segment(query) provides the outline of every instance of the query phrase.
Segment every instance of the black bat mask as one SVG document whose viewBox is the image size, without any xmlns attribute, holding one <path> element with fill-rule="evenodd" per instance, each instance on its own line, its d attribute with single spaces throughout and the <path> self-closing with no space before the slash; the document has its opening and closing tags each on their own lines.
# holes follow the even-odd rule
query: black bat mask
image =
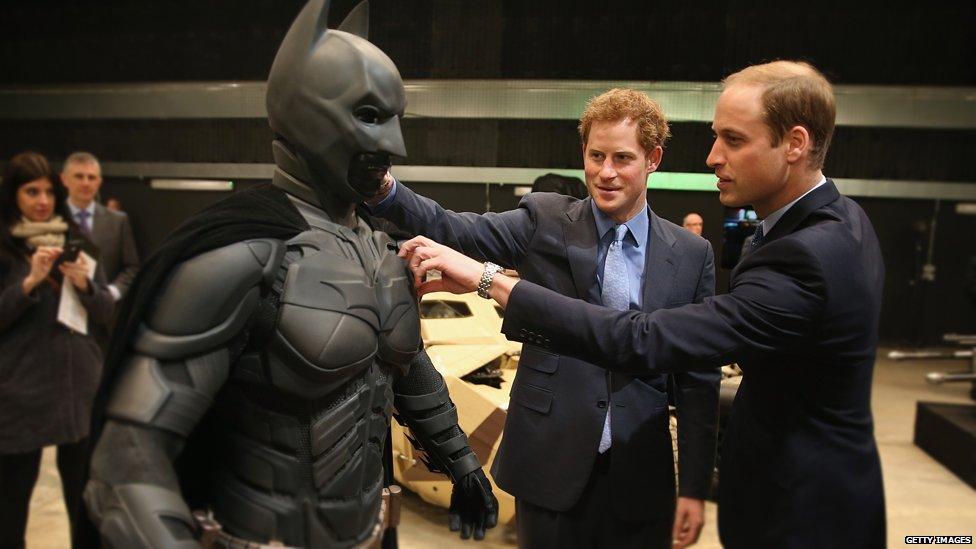
<svg viewBox="0 0 976 549">
<path fill-rule="evenodd" d="M 336 194 L 353 203 L 369 197 L 378 189 L 392 156 L 406 156 L 400 125 L 406 102 L 404 86 L 396 66 L 383 52 L 366 40 L 368 29 L 368 9 L 365 2 L 358 5 L 336 30 L 326 28 L 329 0 L 311 0 L 293 23 L 279 49 L 269 76 L 267 94 L 267 108 L 270 126 L 280 141 L 307 166 L 312 180 L 306 182 L 317 194 L 328 193 Z"/>
</svg>

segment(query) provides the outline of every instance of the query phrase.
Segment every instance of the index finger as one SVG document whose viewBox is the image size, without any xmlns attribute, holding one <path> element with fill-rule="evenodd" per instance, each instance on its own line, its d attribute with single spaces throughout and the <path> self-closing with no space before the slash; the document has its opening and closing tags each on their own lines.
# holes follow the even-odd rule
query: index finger
<svg viewBox="0 0 976 549">
<path fill-rule="evenodd" d="M 412 254 L 417 247 L 426 245 L 425 241 L 427 237 L 420 236 L 416 236 L 400 245 L 400 249 L 397 255 L 402 258 Z"/>
<path fill-rule="evenodd" d="M 36 250 L 36 252 L 44 254 L 59 254 L 63 251 L 61 247 L 55 246 L 39 246 Z"/>
</svg>

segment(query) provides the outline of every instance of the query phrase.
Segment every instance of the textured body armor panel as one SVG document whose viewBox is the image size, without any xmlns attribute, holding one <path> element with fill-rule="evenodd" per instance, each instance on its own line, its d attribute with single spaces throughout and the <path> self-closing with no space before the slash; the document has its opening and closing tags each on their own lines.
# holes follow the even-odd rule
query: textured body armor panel
<svg viewBox="0 0 976 549">
<path fill-rule="evenodd" d="M 363 224 L 355 230 L 336 225 L 319 216 L 311 216 L 312 229 L 290 239 L 277 279 L 256 315 L 268 316 L 268 307 L 275 309 L 277 321 L 270 335 L 251 333 L 251 343 L 234 364 L 230 381 L 218 397 L 213 413 L 215 443 L 219 453 L 212 475 L 211 504 L 216 518 L 230 534 L 259 542 L 277 540 L 289 545 L 315 547 L 348 547 L 367 537 L 377 518 L 382 486 L 382 455 L 393 406 L 392 382 L 421 348 L 417 307 L 407 272 L 383 233 L 374 233 Z M 301 208 L 308 219 L 309 209 Z"/>
</svg>

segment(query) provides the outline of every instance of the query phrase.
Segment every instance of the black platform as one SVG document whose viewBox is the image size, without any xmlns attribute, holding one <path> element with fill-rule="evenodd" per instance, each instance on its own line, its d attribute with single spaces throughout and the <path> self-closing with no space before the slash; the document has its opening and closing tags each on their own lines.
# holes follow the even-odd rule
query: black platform
<svg viewBox="0 0 976 549">
<path fill-rule="evenodd" d="M 939 403 L 933 402 L 918 402 L 915 422 L 914 443 L 970 485 L 976 490 L 976 405 Z"/>
</svg>

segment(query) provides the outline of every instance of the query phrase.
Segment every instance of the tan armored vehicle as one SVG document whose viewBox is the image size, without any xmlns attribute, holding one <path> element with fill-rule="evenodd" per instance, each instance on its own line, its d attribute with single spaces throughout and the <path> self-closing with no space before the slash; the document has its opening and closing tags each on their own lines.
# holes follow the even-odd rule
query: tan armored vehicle
<svg viewBox="0 0 976 549">
<path fill-rule="evenodd" d="M 428 353 L 435 366 L 444 377 L 452 398 L 458 409 L 459 425 L 468 435 L 472 450 L 477 454 L 486 471 L 490 469 L 503 431 L 511 387 L 521 350 L 521 344 L 508 341 L 500 332 L 504 312 L 494 301 L 482 299 L 474 293 L 459 295 L 438 292 L 424 296 L 420 307 L 422 336 Z M 444 475 L 429 472 L 408 438 L 408 432 L 394 421 L 393 431 L 394 473 L 398 483 L 420 495 L 427 502 L 446 508 L 450 505 L 451 483 Z M 741 371 L 734 365 L 724 366 L 721 393 L 720 432 L 723 428 L 741 378 Z M 499 523 L 506 524 L 514 517 L 514 498 L 493 484 L 499 503 Z M 671 425 L 672 439 L 676 439 L 676 418 L 672 412 Z M 677 449 L 675 445 L 674 451 L 677 464 Z"/>
</svg>

